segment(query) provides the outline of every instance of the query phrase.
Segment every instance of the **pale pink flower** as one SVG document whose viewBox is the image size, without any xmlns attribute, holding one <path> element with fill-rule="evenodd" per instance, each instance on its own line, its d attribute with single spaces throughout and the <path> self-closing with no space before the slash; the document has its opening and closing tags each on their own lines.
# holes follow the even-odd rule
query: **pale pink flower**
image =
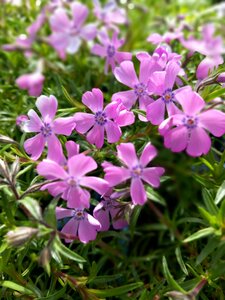
<svg viewBox="0 0 225 300">
<path fill-rule="evenodd" d="M 104 71 L 107 75 L 109 64 L 111 67 L 114 71 L 116 64 L 120 64 L 123 61 L 127 60 L 131 60 L 132 56 L 132 54 L 128 52 L 122 52 L 117 50 L 124 44 L 124 40 L 122 39 L 118 39 L 118 34 L 115 30 L 111 39 L 108 35 L 106 31 L 101 31 L 98 36 L 99 41 L 103 45 L 97 44 L 96 44 L 92 47 L 91 52 L 101 57 L 105 57 L 106 58 L 105 67 Z"/>
<path fill-rule="evenodd" d="M 203 111 L 205 107 L 205 102 L 197 93 L 192 91 L 189 89 L 185 89 L 176 94 L 176 98 L 182 107 L 184 111 L 171 116 L 162 123 L 159 128 L 160 133 L 164 136 L 164 146 L 175 152 L 180 152 L 186 149 L 186 152 L 191 156 L 196 157 L 209 152 L 211 145 L 211 140 L 206 131 L 206 130 L 215 136 L 220 137 L 225 133 L 225 113 L 214 109 L 210 109 Z"/>
<path fill-rule="evenodd" d="M 94 159 L 85 155 L 81 153 L 73 156 L 68 159 L 66 168 L 58 163 L 52 160 L 48 159 L 44 160 L 37 166 L 37 170 L 38 174 L 43 176 L 48 179 L 54 179 L 58 181 L 56 182 L 50 183 L 43 186 L 41 190 L 47 189 L 51 195 L 56 196 L 62 193 L 61 198 L 67 201 L 67 206 L 70 208 L 88 208 L 90 204 L 90 192 L 82 187 L 87 187 L 94 190 L 101 195 L 102 195 L 107 191 L 108 187 L 108 183 L 103 179 L 97 177 L 91 176 L 86 176 L 86 174 L 96 169 L 97 165 Z"/>
<path fill-rule="evenodd" d="M 72 19 L 69 18 L 66 10 L 62 6 L 56 9 L 53 14 L 50 18 L 50 22 L 52 33 L 48 38 L 48 41 L 51 46 L 54 47 L 61 59 L 65 59 L 66 53 L 73 54 L 79 50 L 82 40 L 88 41 L 93 39 L 97 33 L 96 26 L 93 24 L 84 25 L 85 22 L 88 15 L 88 9 L 85 5 L 78 2 L 71 3 Z"/>
<path fill-rule="evenodd" d="M 42 116 L 42 120 L 33 109 L 29 110 L 28 114 L 29 120 L 24 124 L 23 128 L 25 132 L 37 132 L 37 135 L 25 141 L 24 146 L 26 152 L 31 155 L 32 160 L 37 160 L 41 155 L 43 151 L 46 143 L 48 147 L 48 158 L 54 159 L 60 152 L 62 156 L 62 148 L 61 144 L 56 135 L 61 134 L 68 136 L 71 134 L 75 126 L 74 118 L 72 117 L 60 118 L 54 119 L 57 109 L 58 104 L 56 98 L 52 95 L 49 97 L 42 95 L 36 100 L 36 105 Z"/>
<path fill-rule="evenodd" d="M 109 163 L 103 165 L 104 170 L 105 174 L 105 178 L 108 182 L 111 187 L 115 186 L 121 183 L 125 182 L 129 179 L 131 179 L 130 193 L 133 204 L 137 204 L 142 205 L 147 201 L 147 197 L 145 189 L 142 180 L 148 184 L 154 187 L 159 187 L 160 183 L 160 178 L 164 173 L 164 168 L 160 167 L 147 167 L 150 161 L 157 155 L 157 151 L 155 147 L 148 142 L 138 160 L 134 145 L 131 143 L 123 143 L 117 146 L 117 150 L 118 158 L 126 165 L 122 167 L 115 166 Z"/>
<path fill-rule="evenodd" d="M 22 75 L 16 79 L 16 83 L 20 89 L 23 89 L 28 90 L 29 95 L 32 96 L 36 97 L 40 96 L 41 92 L 42 92 L 44 80 L 45 78 L 42 74 L 38 72 L 33 72 L 35 73 L 26 74 Z"/>
<path fill-rule="evenodd" d="M 96 239 L 97 231 L 101 230 L 101 225 L 97 219 L 92 216 L 82 209 L 77 208 L 73 209 L 68 209 L 60 207 L 56 207 L 56 217 L 58 220 L 66 218 L 71 217 L 69 221 L 65 224 L 61 231 L 62 233 L 74 236 L 79 238 L 79 240 L 83 243 L 88 243 L 88 242 Z M 73 241 L 74 240 L 68 239 L 66 237 L 65 241 L 69 243 Z"/>
<path fill-rule="evenodd" d="M 76 123 L 76 131 L 82 134 L 87 132 L 87 139 L 90 144 L 95 144 L 97 148 L 101 148 L 104 143 L 104 131 L 106 131 L 107 140 L 109 143 L 113 143 L 118 142 L 122 134 L 120 127 L 132 124 L 134 121 L 134 116 L 132 112 L 127 111 L 123 105 L 118 101 L 109 104 L 103 109 L 103 94 L 100 89 L 95 88 L 91 91 L 85 92 L 82 98 L 82 102 L 95 114 L 87 113 L 77 113 L 73 116 Z"/>
</svg>

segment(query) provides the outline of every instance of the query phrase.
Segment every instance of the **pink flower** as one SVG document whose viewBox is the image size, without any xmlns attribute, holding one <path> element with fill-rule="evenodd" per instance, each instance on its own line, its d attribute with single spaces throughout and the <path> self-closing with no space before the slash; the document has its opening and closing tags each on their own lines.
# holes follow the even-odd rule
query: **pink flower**
<svg viewBox="0 0 225 300">
<path fill-rule="evenodd" d="M 147 118 L 151 123 L 155 125 L 159 125 L 164 119 L 165 115 L 165 109 L 168 113 L 170 115 L 180 112 L 175 104 L 176 102 L 176 95 L 177 91 L 173 91 L 173 87 L 178 74 L 180 70 L 180 66 L 178 65 L 176 61 L 171 61 L 167 66 L 166 70 L 164 71 L 155 72 L 151 77 L 148 83 L 148 89 L 152 91 L 155 94 L 161 96 L 161 97 L 147 106 Z"/>
<path fill-rule="evenodd" d="M 162 123 L 159 128 L 160 133 L 164 136 L 164 146 L 175 152 L 180 152 L 186 149 L 186 152 L 191 156 L 196 157 L 209 152 L 211 145 L 211 141 L 205 130 L 218 137 L 222 136 L 225 132 L 225 115 L 223 112 L 213 109 L 202 111 L 205 106 L 205 102 L 197 93 L 192 91 L 189 89 L 185 89 L 176 94 L 177 101 L 181 104 L 183 111 L 178 114 L 171 116 Z"/>
<path fill-rule="evenodd" d="M 44 81 L 45 77 L 40 73 L 39 72 L 35 72 L 35 73 L 21 75 L 21 76 L 17 78 L 16 83 L 20 89 L 27 89 L 29 93 L 30 96 L 34 96 L 36 97 L 40 95 L 42 91 Z"/>
<path fill-rule="evenodd" d="M 222 54 L 224 51 L 222 37 L 218 36 L 214 37 L 214 35 L 215 29 L 213 24 L 206 24 L 202 29 L 202 39 L 200 40 L 196 39 L 193 37 L 191 37 L 187 40 L 181 39 L 183 46 L 192 51 L 192 52 L 196 51 L 206 56 L 206 57 L 200 64 L 197 69 L 197 73 L 196 74 L 198 79 L 203 79 L 207 77 L 209 72 L 218 67 L 218 65 L 222 64 L 223 63 L 223 59 Z"/>
<path fill-rule="evenodd" d="M 108 1 L 103 7 L 101 4 L 99 0 L 93 0 L 94 6 L 94 13 L 96 17 L 106 25 L 106 26 L 110 28 L 116 29 L 118 28 L 114 25 L 117 24 L 123 24 L 127 23 L 127 18 L 125 9 L 119 7 L 116 2 L 115 0 L 108 0 Z"/>
<path fill-rule="evenodd" d="M 104 194 L 103 199 L 95 208 L 93 214 L 96 219 L 100 222 L 101 226 L 101 231 L 107 231 L 110 227 L 110 220 L 112 223 L 112 225 L 114 229 L 121 229 L 127 226 L 128 224 L 126 220 L 125 219 L 124 212 L 124 208 L 120 203 L 116 201 L 116 198 L 118 198 L 124 194 L 124 192 L 120 193 L 113 193 L 112 188 L 111 188 L 107 191 L 108 192 Z"/>
<path fill-rule="evenodd" d="M 32 108 L 28 113 L 29 119 L 23 127 L 25 132 L 37 132 L 37 135 L 25 141 L 24 146 L 26 152 L 31 155 L 32 160 L 37 160 L 41 155 L 43 151 L 46 143 L 48 147 L 48 159 L 54 159 L 58 154 L 62 155 L 62 148 L 61 144 L 56 135 L 61 134 L 68 136 L 71 134 L 75 126 L 74 118 L 72 117 L 60 118 L 54 119 L 57 109 L 58 104 L 56 98 L 52 95 L 49 97 L 42 95 L 36 100 L 36 105 L 42 116 L 42 120 Z"/>
<path fill-rule="evenodd" d="M 118 37 L 118 33 L 116 32 L 113 33 L 112 39 L 110 39 L 108 35 L 105 31 L 101 31 L 103 32 L 100 32 L 98 37 L 102 45 L 96 44 L 95 44 L 91 50 L 92 53 L 102 57 L 106 57 L 105 70 L 105 74 L 107 74 L 109 65 L 111 66 L 112 70 L 114 70 L 116 63 L 119 64 L 123 61 L 126 60 L 131 60 L 132 56 L 132 54 L 128 52 L 121 52 L 117 50 L 124 44 L 124 40 L 120 39 L 119 41 Z"/>
<path fill-rule="evenodd" d="M 65 168 L 56 162 L 49 159 L 43 160 L 37 167 L 37 171 L 39 175 L 43 176 L 48 179 L 54 179 L 59 181 L 44 185 L 41 190 L 47 189 L 51 195 L 56 196 L 62 194 L 62 199 L 66 200 L 68 208 L 88 208 L 90 204 L 89 202 L 90 198 L 90 193 L 86 190 L 81 187 L 87 187 L 94 190 L 101 195 L 102 195 L 107 191 L 108 187 L 108 183 L 104 180 L 100 178 L 91 176 L 84 176 L 88 173 L 96 169 L 97 165 L 93 158 L 86 156 L 83 154 L 78 154 L 69 158 L 67 164 Z"/>
<path fill-rule="evenodd" d="M 122 134 L 120 127 L 132 124 L 134 121 L 134 115 L 130 112 L 125 109 L 123 105 L 119 101 L 108 104 L 103 110 L 103 95 L 100 89 L 92 89 L 92 92 L 89 91 L 85 93 L 82 98 L 82 102 L 95 114 L 85 113 L 76 113 L 74 117 L 76 124 L 76 131 L 82 134 L 88 132 L 87 137 L 88 143 L 95 144 L 97 148 L 102 148 L 104 141 L 104 131 L 106 131 L 107 139 L 108 143 L 113 143 L 117 142 L 120 138 Z"/>
<path fill-rule="evenodd" d="M 16 119 L 16 124 L 20 129 L 21 131 L 25 131 L 24 130 L 23 128 L 26 123 L 29 119 L 27 115 L 19 115 Z"/>
<path fill-rule="evenodd" d="M 137 99 L 139 99 L 139 108 L 145 110 L 145 107 L 153 101 L 149 96 L 148 87 L 148 82 L 150 77 L 154 71 L 159 70 L 159 65 L 149 57 L 145 59 L 140 59 L 140 68 L 139 79 L 137 76 L 135 71 L 133 62 L 129 61 L 125 61 L 120 64 L 120 66 L 115 68 L 114 73 L 117 80 L 123 84 L 131 88 L 131 90 L 115 93 L 112 98 L 112 100 L 121 99 L 123 103 L 127 109 L 131 109 L 135 104 Z"/>
<path fill-rule="evenodd" d="M 63 7 L 56 9 L 54 13 L 50 18 L 50 22 L 52 33 L 48 38 L 48 42 L 57 51 L 60 58 L 65 59 L 67 53 L 72 54 L 76 53 L 79 49 L 81 44 L 82 39 L 87 40 L 85 41 L 91 40 L 95 37 L 96 33 L 96 26 L 93 24 L 83 25 L 88 15 L 88 9 L 85 5 L 75 2 L 71 4 L 72 15 L 72 19 L 69 19 L 67 12 Z"/>
<path fill-rule="evenodd" d="M 160 183 L 160 176 L 162 176 L 164 172 L 164 168 L 158 167 L 147 167 L 150 161 L 157 155 L 157 151 L 154 146 L 149 143 L 148 142 L 138 160 L 133 143 L 123 143 L 117 146 L 117 151 L 118 157 L 125 165 L 125 167 L 118 167 L 111 164 L 104 164 L 103 166 L 105 173 L 105 178 L 108 182 L 111 187 L 115 186 L 131 178 L 131 184 L 130 191 L 131 197 L 133 204 L 137 204 L 142 205 L 147 201 L 147 197 L 144 186 L 142 180 L 154 187 L 159 187 Z"/>
<path fill-rule="evenodd" d="M 65 225 L 62 229 L 61 232 L 67 234 L 78 237 L 81 242 L 84 243 L 88 243 L 88 242 L 96 239 L 97 231 L 99 231 L 101 227 L 101 225 L 99 221 L 82 209 L 69 209 L 58 207 L 56 207 L 56 218 L 59 219 L 63 219 L 67 217 L 71 217 L 71 218 Z M 72 242 L 72 240 L 70 239 L 65 239 L 66 242 Z"/>
<path fill-rule="evenodd" d="M 157 33 L 154 33 L 148 36 L 147 41 L 153 44 L 157 45 L 166 42 L 164 43 L 170 44 L 170 42 L 175 40 L 179 40 L 183 35 L 182 31 L 178 28 L 176 31 L 172 32 L 166 32 L 165 34 L 161 35 Z"/>
</svg>

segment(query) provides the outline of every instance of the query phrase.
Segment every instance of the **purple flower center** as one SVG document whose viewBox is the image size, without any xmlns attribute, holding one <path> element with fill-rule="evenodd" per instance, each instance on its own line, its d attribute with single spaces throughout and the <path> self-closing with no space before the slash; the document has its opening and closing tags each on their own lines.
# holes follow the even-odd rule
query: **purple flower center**
<svg viewBox="0 0 225 300">
<path fill-rule="evenodd" d="M 66 180 L 69 186 L 70 185 L 72 187 L 78 186 L 78 181 L 72 176 L 70 177 Z"/>
<path fill-rule="evenodd" d="M 143 96 L 147 94 L 146 90 L 147 88 L 145 84 L 143 83 L 139 83 L 138 85 L 137 83 L 134 87 L 134 91 L 135 93 L 138 97 Z"/>
<path fill-rule="evenodd" d="M 174 94 L 172 90 L 173 89 L 168 88 L 170 89 L 165 90 L 163 94 L 162 95 L 162 99 L 166 104 L 171 102 L 174 101 L 175 97 L 174 99 Z"/>
<path fill-rule="evenodd" d="M 107 56 L 111 58 L 114 56 L 116 51 L 115 52 L 115 47 L 112 45 L 108 45 L 107 50 Z"/>
<path fill-rule="evenodd" d="M 189 129 L 192 129 L 196 127 L 198 123 L 198 118 L 194 116 L 188 116 L 188 115 L 184 117 L 182 121 L 183 121 L 184 125 Z"/>
<path fill-rule="evenodd" d="M 85 218 L 85 214 L 84 210 L 80 209 L 74 209 L 73 217 L 77 220 L 79 221 L 84 219 Z"/>
<path fill-rule="evenodd" d="M 49 123 L 45 123 L 43 124 L 45 125 L 41 126 L 40 131 L 44 137 L 48 137 L 52 135 L 52 129 Z"/>
<path fill-rule="evenodd" d="M 95 117 L 95 121 L 98 125 L 103 126 L 106 124 L 107 120 L 106 114 L 104 112 L 100 111 L 98 111 L 97 113 L 96 111 Z"/>
<path fill-rule="evenodd" d="M 131 173 L 131 177 L 134 178 L 138 178 L 142 175 L 143 171 L 143 167 L 141 165 L 137 165 L 133 167 L 132 166 Z"/>
<path fill-rule="evenodd" d="M 109 209 L 114 207 L 112 199 L 109 197 L 105 197 L 104 200 L 103 204 L 105 209 Z"/>
</svg>

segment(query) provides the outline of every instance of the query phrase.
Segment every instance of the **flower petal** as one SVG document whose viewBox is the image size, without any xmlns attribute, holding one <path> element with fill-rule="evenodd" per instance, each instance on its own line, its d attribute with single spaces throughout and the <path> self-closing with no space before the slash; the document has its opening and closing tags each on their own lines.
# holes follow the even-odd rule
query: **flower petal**
<svg viewBox="0 0 225 300">
<path fill-rule="evenodd" d="M 24 146 L 25 151 L 30 155 L 33 160 L 37 160 L 41 155 L 44 149 L 45 143 L 45 139 L 41 133 L 39 133 L 39 134 L 25 141 Z"/>
<path fill-rule="evenodd" d="M 101 57 L 106 57 L 107 55 L 106 48 L 98 44 L 96 44 L 92 47 L 91 52 L 91 53 L 97 55 Z"/>
<path fill-rule="evenodd" d="M 201 126 L 206 129 L 215 136 L 218 137 L 222 136 L 225 132 L 225 113 L 222 112 L 217 110 L 211 109 L 207 111 L 202 113 L 198 116 Z"/>
<path fill-rule="evenodd" d="M 167 132 L 164 136 L 164 143 L 165 147 L 170 149 L 174 152 L 180 152 L 184 150 L 187 146 L 188 140 L 188 131 L 186 127 L 184 126 L 179 126 Z"/>
<path fill-rule="evenodd" d="M 66 151 L 67 149 L 67 154 L 68 158 L 69 158 L 75 155 L 79 154 L 79 146 L 80 148 L 79 144 L 78 144 L 73 141 L 68 141 L 65 143 Z"/>
<path fill-rule="evenodd" d="M 106 194 L 104 193 L 108 190 L 109 186 L 108 182 L 105 180 L 104 179 L 92 176 L 85 176 L 80 179 L 79 184 L 82 186 L 84 186 L 94 190 L 101 195 Z"/>
<path fill-rule="evenodd" d="M 115 76 L 117 80 L 125 85 L 130 86 L 128 87 L 132 88 L 137 84 L 139 83 L 134 67 L 133 62 L 129 61 L 123 61 L 120 65 L 120 66 L 115 68 L 114 73 Z"/>
<path fill-rule="evenodd" d="M 145 148 L 144 148 L 140 157 L 140 165 L 141 163 L 142 167 L 144 167 L 152 160 L 157 156 L 157 151 L 155 147 L 150 143 L 150 142 L 146 144 Z"/>
<path fill-rule="evenodd" d="M 83 104 L 87 106 L 91 111 L 95 113 L 103 110 L 103 94 L 101 90 L 97 88 L 93 88 L 95 89 L 92 89 L 92 92 L 88 91 L 83 94 L 82 99 Z"/>
<path fill-rule="evenodd" d="M 113 143 L 118 142 L 122 134 L 122 132 L 119 126 L 114 122 L 110 120 L 109 119 L 105 125 L 106 133 L 107 137 L 107 141 L 110 143 Z"/>
<path fill-rule="evenodd" d="M 76 123 L 75 122 L 74 117 L 61 117 L 63 118 L 58 118 L 54 120 L 53 125 L 53 129 L 56 134 L 62 134 L 67 136 L 71 135 L 72 132 L 75 127 Z"/>
<path fill-rule="evenodd" d="M 146 168 L 143 170 L 142 179 L 152 186 L 158 188 L 160 184 L 160 176 L 162 176 L 163 175 L 165 171 L 164 168 L 158 167 L 153 167 L 151 168 Z"/>
<path fill-rule="evenodd" d="M 82 26 L 86 19 L 88 15 L 88 8 L 84 5 L 78 2 L 75 2 L 71 4 L 71 8 L 73 17 L 73 26 L 79 28 Z"/>
<path fill-rule="evenodd" d="M 208 135 L 205 131 L 205 130 L 199 127 L 195 127 L 197 128 L 192 129 L 189 142 L 186 150 L 189 155 L 195 157 L 203 155 L 201 154 L 206 154 L 209 152 L 211 145 L 211 141 Z"/>
<path fill-rule="evenodd" d="M 104 168 L 105 176 L 105 180 L 110 184 L 108 185 L 112 187 L 125 181 L 131 177 L 130 172 L 128 169 L 120 167 L 112 166 L 108 165 L 110 166 Z"/>
<path fill-rule="evenodd" d="M 144 188 L 144 186 L 140 178 L 133 178 L 131 181 L 131 187 L 130 189 L 131 197 L 133 204 L 138 205 L 142 205 L 147 201 L 147 197 L 146 192 Z"/>
<path fill-rule="evenodd" d="M 62 198 L 65 200 L 67 200 L 67 207 L 72 208 L 78 208 L 80 209 L 89 208 L 90 204 L 90 193 L 86 190 L 85 190 L 78 186 L 71 186 L 63 193 Z"/>
<path fill-rule="evenodd" d="M 93 125 L 95 126 L 88 132 L 87 137 L 87 141 L 91 144 L 95 144 L 98 149 L 99 147 L 99 149 L 103 146 L 104 142 L 104 126 L 97 125 Z"/>
<path fill-rule="evenodd" d="M 74 116 L 74 120 L 76 124 L 76 131 L 82 134 L 86 133 L 95 123 L 95 116 L 93 114 L 85 113 L 76 113 Z"/>
<path fill-rule="evenodd" d="M 77 234 L 80 223 L 79 221 L 74 218 L 73 218 L 71 219 L 70 219 L 62 229 L 61 232 L 72 236 L 77 237 L 78 234 Z M 65 239 L 65 242 L 69 242 L 67 243 L 74 241 L 70 239 Z"/>
<path fill-rule="evenodd" d="M 32 108 L 28 113 L 29 119 L 28 121 L 24 122 L 23 129 L 26 132 L 40 132 L 40 128 L 44 125 L 43 124 L 41 120 L 37 114 Z"/>
<path fill-rule="evenodd" d="M 176 98 L 177 100 L 181 105 L 185 113 L 191 116 L 193 116 L 199 112 L 205 105 L 205 103 L 201 96 L 195 92 L 194 92 L 189 88 L 185 88 L 180 91 L 181 92 L 176 93 Z"/>
<path fill-rule="evenodd" d="M 171 61 L 167 66 L 166 70 L 165 81 L 165 89 L 172 89 L 173 87 L 178 74 L 181 68 L 176 61 Z"/>
<path fill-rule="evenodd" d="M 80 178 L 86 174 L 96 169 L 97 167 L 97 165 L 95 161 L 92 157 L 86 156 L 85 155 L 81 153 L 81 154 L 76 155 L 68 159 L 68 165 L 69 173 L 70 175 L 75 177 L 76 178 Z"/>
<path fill-rule="evenodd" d="M 62 219 L 64 218 L 73 216 L 74 211 L 73 210 L 60 207 L 56 207 L 56 218 L 58 219 Z"/>
<path fill-rule="evenodd" d="M 96 239 L 97 231 L 98 230 L 100 230 L 101 226 L 101 224 L 95 219 L 91 216 L 88 213 L 88 218 L 87 220 L 85 219 L 81 222 L 78 230 L 78 233 L 80 241 L 84 243 L 88 243 L 89 241 L 94 240 Z M 94 223 L 93 218 L 95 221 Z"/>
<path fill-rule="evenodd" d="M 151 123 L 155 125 L 159 125 L 164 120 L 165 112 L 165 104 L 162 99 L 163 98 L 159 98 L 159 99 L 155 101 L 147 106 L 147 118 Z"/>
<path fill-rule="evenodd" d="M 48 179 L 66 179 L 69 177 L 67 172 L 63 169 L 63 167 L 59 165 L 59 164 L 52 160 L 46 159 L 45 159 L 40 163 L 38 164 L 37 169 L 38 174 Z"/>
<path fill-rule="evenodd" d="M 108 230 L 110 226 L 109 211 L 108 209 L 104 209 L 103 207 L 103 203 L 101 201 L 95 208 L 93 214 L 95 219 L 96 219 L 100 222 L 101 226 L 100 232 L 101 231 L 106 231 Z"/>
<path fill-rule="evenodd" d="M 130 143 L 121 143 L 121 144 L 117 146 L 117 148 L 118 158 L 126 164 L 128 168 L 132 168 L 130 167 L 135 166 L 138 164 L 138 159 L 136 154 L 136 150 L 135 149 L 134 144 Z"/>
<path fill-rule="evenodd" d="M 120 100 L 129 111 L 135 103 L 138 97 L 133 90 L 128 90 L 130 91 L 124 91 L 113 94 L 112 99 L 112 101 L 116 101 Z"/>
<path fill-rule="evenodd" d="M 36 104 L 36 105 L 42 116 L 45 122 L 51 122 L 53 119 L 56 113 L 58 104 L 57 99 L 52 95 L 49 96 L 49 97 L 42 95 L 37 99 Z"/>
</svg>

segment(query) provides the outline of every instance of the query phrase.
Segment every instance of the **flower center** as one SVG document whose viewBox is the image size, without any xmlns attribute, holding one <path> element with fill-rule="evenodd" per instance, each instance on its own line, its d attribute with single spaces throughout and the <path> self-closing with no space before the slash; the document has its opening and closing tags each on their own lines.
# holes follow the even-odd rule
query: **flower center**
<svg viewBox="0 0 225 300">
<path fill-rule="evenodd" d="M 187 116 L 189 115 L 185 116 L 183 120 L 182 120 L 184 124 L 188 129 L 192 129 L 196 127 L 198 123 L 198 118 L 194 116 Z"/>
<path fill-rule="evenodd" d="M 115 47 L 113 45 L 109 45 L 107 48 L 107 56 L 111 58 L 114 56 L 116 51 L 115 52 Z"/>
<path fill-rule="evenodd" d="M 52 129 L 49 123 L 44 123 L 44 124 L 40 129 L 41 132 L 44 137 L 48 137 L 51 136 L 52 132 Z"/>
<path fill-rule="evenodd" d="M 106 114 L 104 112 L 98 111 L 100 112 L 96 112 L 95 117 L 95 121 L 98 125 L 102 126 L 106 124 L 107 120 Z"/>
<path fill-rule="evenodd" d="M 162 100 L 166 103 L 170 103 L 170 102 L 174 101 L 174 94 L 172 90 L 173 89 L 168 89 L 166 90 L 165 90 L 162 96 Z"/>
<path fill-rule="evenodd" d="M 83 220 L 85 218 L 85 214 L 84 210 L 80 209 L 74 209 L 73 217 L 77 220 L 80 221 L 78 220 Z"/>
<path fill-rule="evenodd" d="M 67 183 L 72 187 L 79 185 L 78 184 L 77 180 L 74 180 L 76 179 L 72 176 L 67 179 Z"/>
<path fill-rule="evenodd" d="M 137 84 L 134 86 L 134 91 L 137 96 L 143 96 L 147 94 L 146 89 L 147 88 L 145 84 L 141 83 Z"/>
<path fill-rule="evenodd" d="M 135 165 L 137 166 L 132 167 L 131 172 L 131 177 L 134 178 L 138 178 L 142 175 L 143 169 L 144 168 L 140 165 Z"/>
</svg>

